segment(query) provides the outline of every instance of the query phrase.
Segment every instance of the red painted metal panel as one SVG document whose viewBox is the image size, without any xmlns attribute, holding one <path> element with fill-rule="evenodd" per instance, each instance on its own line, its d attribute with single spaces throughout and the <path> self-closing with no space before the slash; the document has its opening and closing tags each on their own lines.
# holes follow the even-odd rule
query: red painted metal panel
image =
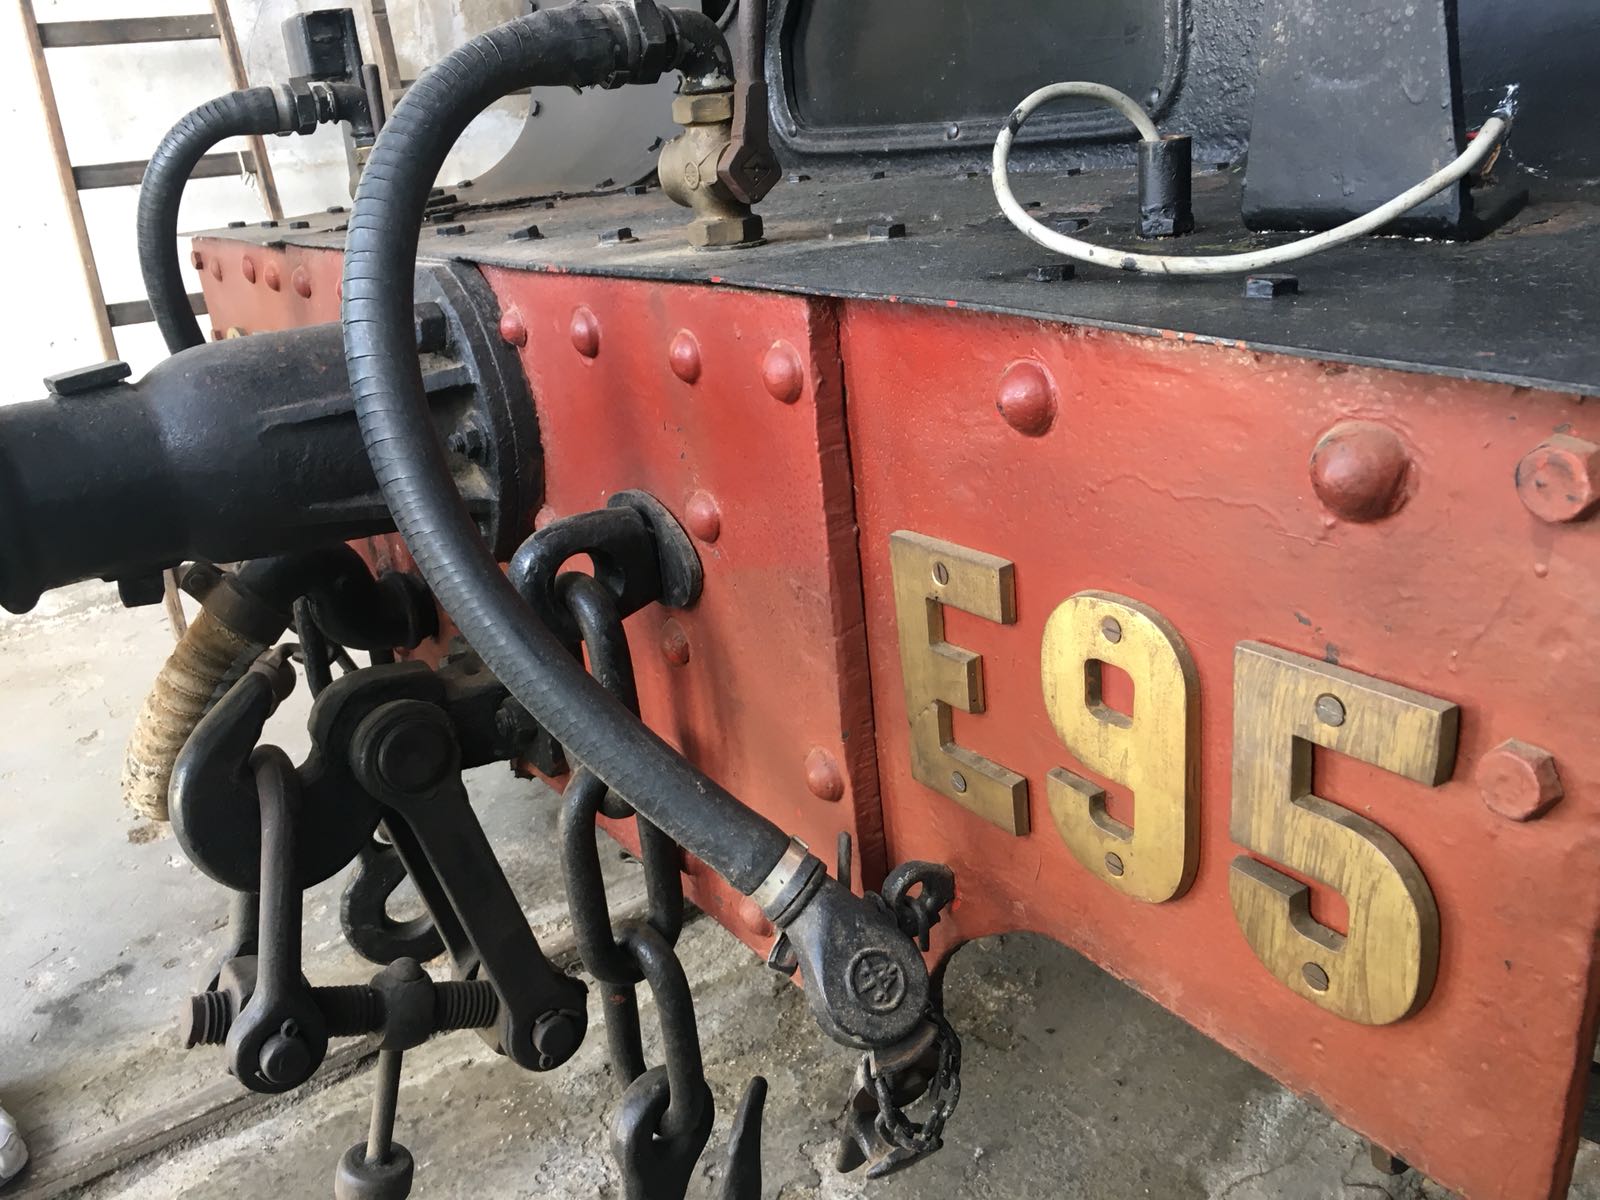
<svg viewBox="0 0 1600 1200">
<path fill-rule="evenodd" d="M 516 339 L 534 391 L 547 458 L 547 498 L 541 521 L 599 507 L 618 490 L 641 487 L 661 500 L 695 536 L 706 574 L 703 598 L 692 610 L 673 614 L 652 606 L 628 622 L 645 719 L 714 778 L 830 859 L 839 831 L 851 832 L 869 886 L 882 874 L 883 856 L 836 331 L 829 307 L 811 300 L 568 276 L 485 270 L 504 307 L 503 329 Z M 770 943 L 770 927 L 753 904 L 694 863 L 687 884 L 694 900 L 763 952 Z"/>
<path fill-rule="evenodd" d="M 1600 524 L 1545 525 L 1524 508 L 1513 481 L 1520 458 L 1558 428 L 1600 438 L 1600 421 L 1571 398 L 1310 362 L 1217 347 L 884 304 L 846 304 L 841 320 L 885 821 L 892 861 L 928 857 L 954 865 L 961 897 L 936 949 L 1006 930 L 1037 930 L 1072 946 L 1440 1181 L 1472 1197 L 1529 1199 L 1564 1195 L 1595 1026 L 1595 937 L 1600 925 L 1600 699 L 1594 664 L 1600 660 Z M 1453 701 L 1464 711 L 1453 781 L 1433 790 L 1319 751 L 1316 792 L 1390 829 L 1419 861 L 1442 912 L 1441 967 L 1432 999 L 1414 1016 L 1382 1028 L 1351 1024 L 1290 993 L 1260 965 L 1239 931 L 1228 897 L 1230 782 L 1234 645 L 1258 639 Z M 1162 612 L 1193 650 L 1200 684 L 1200 866 L 1190 892 L 1164 905 L 1132 901 L 1084 871 L 1060 839 L 1044 799 L 1049 769 L 1083 770 L 1057 741 L 1044 706 L 1040 670 L 1041 629 L 1061 600 L 1089 588 L 1125 594 Z M 1028 777 L 1033 832 L 1017 838 L 912 780 L 888 549 L 890 533 L 905 528 L 1015 561 L 1018 622 L 1005 627 L 949 610 L 947 638 L 984 656 L 988 712 L 955 715 L 956 742 Z M 1307 462 L 1325 431 L 1351 417 L 1389 427 L 1402 450 L 1398 484 L 1381 452 L 1367 477 L 1400 511 L 1367 524 L 1339 520 L 1314 494 Z M 1486 808 L 1473 774 L 1490 749 L 1515 736 L 1553 752 L 1566 796 L 1541 818 L 1521 824 Z M 1043 435 L 1029 393 L 1042 370 L 1059 410 Z M 1332 502 L 1360 509 L 1325 479 Z"/>
</svg>

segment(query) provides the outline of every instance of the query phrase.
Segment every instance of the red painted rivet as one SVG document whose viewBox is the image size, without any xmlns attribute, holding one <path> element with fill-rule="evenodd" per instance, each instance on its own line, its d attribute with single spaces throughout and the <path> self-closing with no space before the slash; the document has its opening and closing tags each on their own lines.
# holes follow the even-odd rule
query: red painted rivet
<svg viewBox="0 0 1600 1200">
<path fill-rule="evenodd" d="M 675 665 L 684 666 L 690 661 L 691 653 L 690 646 L 686 633 L 675 619 L 668 618 L 663 627 L 661 641 L 662 652 L 667 661 Z"/>
<path fill-rule="evenodd" d="M 690 496 L 685 509 L 685 526 L 693 536 L 705 543 L 714 543 L 721 534 L 721 513 L 715 498 L 707 492 L 697 491 Z"/>
<path fill-rule="evenodd" d="M 1038 363 L 1025 361 L 1014 364 L 1002 374 L 996 405 L 997 410 L 1009 426 L 1025 436 L 1038 437 L 1048 432 L 1054 424 L 1057 409 L 1056 390 L 1050 374 Z"/>
<path fill-rule="evenodd" d="M 674 337 L 669 347 L 669 364 L 674 374 L 685 383 L 693 384 L 699 379 L 702 371 L 701 351 L 698 341 L 689 330 L 680 330 Z"/>
<path fill-rule="evenodd" d="M 788 342 L 780 341 L 774 343 L 765 355 L 762 365 L 762 379 L 767 390 L 774 398 L 786 404 L 792 404 L 798 401 L 803 393 L 805 382 L 805 369 L 799 353 Z"/>
<path fill-rule="evenodd" d="M 221 281 L 223 277 L 223 265 L 220 258 L 211 258 L 209 265 L 211 274 L 215 280 Z"/>
<path fill-rule="evenodd" d="M 295 269 L 292 276 L 292 284 L 295 291 L 301 298 L 308 299 L 312 296 L 312 282 L 310 274 L 306 267 L 300 266 Z"/>
<path fill-rule="evenodd" d="M 772 935 L 775 929 L 756 901 L 749 897 L 744 897 L 737 903 L 737 917 L 742 927 L 754 938 L 763 939 Z"/>
<path fill-rule="evenodd" d="M 241 263 L 241 273 L 246 282 L 253 284 L 257 281 L 257 264 L 251 256 L 245 255 Z"/>
<path fill-rule="evenodd" d="M 202 252 L 197 250 L 191 250 L 190 261 L 193 268 L 198 271 L 204 269 L 205 261 Z"/>
<path fill-rule="evenodd" d="M 805 759 L 805 775 L 807 787 L 817 798 L 832 803 L 840 800 L 844 793 L 844 779 L 835 758 L 825 750 L 819 747 L 811 750 Z"/>
<path fill-rule="evenodd" d="M 341 277 L 336 281 L 335 294 L 337 300 L 342 302 L 343 294 L 343 282 Z"/>
<path fill-rule="evenodd" d="M 1553 436 L 1522 459 L 1516 471 L 1516 486 L 1524 505 L 1534 515 L 1547 523 L 1563 523 L 1583 519 L 1600 507 L 1600 445 L 1564 434 Z"/>
<path fill-rule="evenodd" d="M 570 328 L 570 335 L 573 346 L 584 357 L 594 359 L 600 351 L 600 327 L 597 317 L 586 307 L 578 307 L 572 316 Z"/>
<path fill-rule="evenodd" d="M 537 511 L 534 518 L 534 526 L 536 531 L 541 530 L 557 519 L 558 515 L 550 505 L 543 505 Z"/>
<path fill-rule="evenodd" d="M 263 278 L 268 289 L 275 292 L 281 289 L 281 274 L 279 266 L 275 261 L 268 260 L 263 270 Z"/>
<path fill-rule="evenodd" d="M 510 308 L 502 314 L 499 324 L 499 333 L 502 340 L 514 346 L 522 347 L 527 344 L 529 334 L 525 320 L 518 309 Z"/>
<path fill-rule="evenodd" d="M 1519 822 L 1532 820 L 1544 814 L 1563 797 L 1564 791 L 1553 756 L 1547 751 L 1516 739 L 1509 739 L 1484 755 L 1477 765 L 1474 777 L 1486 806 L 1500 815 Z"/>
<path fill-rule="evenodd" d="M 1376 521 L 1397 513 L 1409 499 L 1412 457 L 1396 433 L 1384 425 L 1364 421 L 1345 421 L 1331 428 L 1318 442 L 1310 458 L 1311 481 L 1317 497 L 1328 511 L 1349 522 L 1360 523 Z"/>
</svg>

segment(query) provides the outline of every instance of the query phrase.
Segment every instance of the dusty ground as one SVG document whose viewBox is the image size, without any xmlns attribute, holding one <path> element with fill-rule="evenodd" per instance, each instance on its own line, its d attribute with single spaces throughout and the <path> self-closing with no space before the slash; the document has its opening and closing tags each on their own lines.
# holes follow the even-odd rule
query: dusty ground
<svg viewBox="0 0 1600 1200">
<path fill-rule="evenodd" d="M 817 1033 L 798 995 L 709 921 L 688 929 L 681 948 L 697 997 L 708 1070 L 720 1111 L 712 1149 L 724 1144 L 732 1106 L 750 1074 L 769 1078 L 765 1195 L 776 1198 L 1082 1200 L 1296 1200 L 1444 1196 L 1412 1175 L 1391 1180 L 1373 1172 L 1360 1139 L 1067 951 L 1032 937 L 998 939 L 963 950 L 951 972 L 952 1019 L 966 1039 L 963 1101 L 942 1155 L 914 1171 L 871 1187 L 832 1172 L 832 1129 L 854 1062 Z M 222 943 L 220 898 L 162 828 L 133 820 L 115 794 L 122 742 L 141 696 L 170 642 L 158 614 L 120 611 L 104 588 L 58 595 L 28 619 L 0 618 L 0 876 L 9 891 L 0 940 L 0 1094 L 31 1136 L 37 1170 L 5 1195 L 59 1195 L 38 1183 L 85 1138 L 122 1126 L 221 1078 L 219 1051 L 182 1051 L 172 1031 L 178 1001 L 203 982 Z M 597 1035 L 564 1070 L 536 1079 L 495 1058 L 471 1035 L 455 1034 L 408 1056 L 397 1134 L 418 1160 L 417 1197 L 618 1197 L 606 1137 L 616 1095 Z M 229 1123 L 99 1180 L 77 1194 L 100 1199 L 325 1197 L 337 1155 L 363 1134 L 371 1081 L 367 1072 Z M 471 779 L 478 807 L 540 936 L 555 936 L 562 920 L 559 886 L 546 851 L 555 819 L 547 794 L 488 769 Z M 308 897 L 307 972 L 316 982 L 353 982 L 370 974 L 337 933 L 338 880 Z M 1572 1197 L 1600 1200 L 1600 1163 L 1586 1147 Z M 293 752 L 303 749 L 302 708 L 279 716 L 274 733 Z M 715 1196 L 719 1159 L 709 1151 L 692 1195 Z M 611 863 L 619 895 L 638 887 L 630 865 Z"/>
</svg>

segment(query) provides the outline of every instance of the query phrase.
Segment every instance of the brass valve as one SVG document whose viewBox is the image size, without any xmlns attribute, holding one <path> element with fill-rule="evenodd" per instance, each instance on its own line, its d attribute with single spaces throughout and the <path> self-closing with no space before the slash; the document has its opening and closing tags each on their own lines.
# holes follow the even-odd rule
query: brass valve
<svg viewBox="0 0 1600 1200">
<path fill-rule="evenodd" d="M 658 170 L 664 192 L 675 202 L 693 210 L 695 217 L 689 228 L 690 243 L 701 248 L 718 248 L 758 243 L 763 237 L 763 219 L 737 197 L 719 175 L 719 164 L 733 142 L 734 92 L 730 89 L 675 97 L 672 109 L 673 120 L 686 131 L 666 144 L 661 153 Z"/>
</svg>

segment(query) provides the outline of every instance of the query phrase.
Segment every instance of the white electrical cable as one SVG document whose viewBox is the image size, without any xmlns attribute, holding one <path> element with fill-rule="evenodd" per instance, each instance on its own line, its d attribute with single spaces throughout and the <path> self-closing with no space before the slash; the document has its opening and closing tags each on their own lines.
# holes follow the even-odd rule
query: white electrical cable
<svg viewBox="0 0 1600 1200">
<path fill-rule="evenodd" d="M 1016 200 L 1008 179 L 1008 162 L 1015 137 L 1028 117 L 1043 104 L 1062 98 L 1090 98 L 1116 108 L 1136 126 L 1143 141 L 1160 141 L 1160 135 L 1152 119 L 1132 98 L 1110 87 L 1086 82 L 1068 82 L 1044 87 L 1028 96 L 1011 115 L 997 139 L 993 153 L 992 182 L 996 198 L 1007 219 L 1028 238 L 1049 250 L 1084 263 L 1132 272 L 1176 276 L 1209 276 L 1260 271 L 1280 266 L 1371 234 L 1451 185 L 1460 182 L 1487 161 L 1509 132 L 1515 112 L 1514 88 L 1462 155 L 1432 176 L 1372 212 L 1320 234 L 1266 250 L 1214 256 L 1178 256 L 1156 255 L 1099 246 L 1053 231 L 1030 216 Z"/>
</svg>

